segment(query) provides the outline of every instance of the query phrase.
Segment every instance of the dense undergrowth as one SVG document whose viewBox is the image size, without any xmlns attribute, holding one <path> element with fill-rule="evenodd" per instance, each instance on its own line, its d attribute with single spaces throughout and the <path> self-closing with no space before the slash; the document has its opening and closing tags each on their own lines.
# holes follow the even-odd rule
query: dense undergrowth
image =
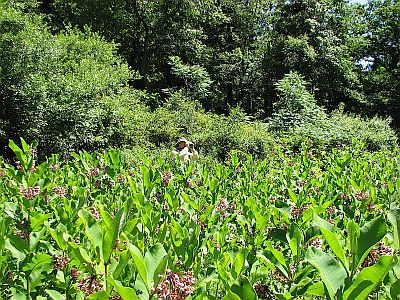
<svg viewBox="0 0 400 300">
<path fill-rule="evenodd" d="M 99 153 L 74 153 L 68 160 L 60 160 L 56 154 L 40 164 L 35 163 L 37 152 L 23 141 L 21 147 L 9 142 L 19 161 L 15 164 L 3 160 L 0 167 L 0 298 L 7 299 L 162 299 L 366 299 L 370 296 L 398 300 L 400 287 L 400 268 L 397 257 L 399 249 L 400 210 L 398 200 L 400 188 L 398 149 L 390 151 L 367 152 L 362 144 L 326 151 L 306 141 L 295 151 L 289 146 L 279 146 L 264 160 L 258 160 L 234 151 L 224 163 L 209 160 L 188 164 L 165 157 L 137 160 L 115 150 Z"/>
</svg>

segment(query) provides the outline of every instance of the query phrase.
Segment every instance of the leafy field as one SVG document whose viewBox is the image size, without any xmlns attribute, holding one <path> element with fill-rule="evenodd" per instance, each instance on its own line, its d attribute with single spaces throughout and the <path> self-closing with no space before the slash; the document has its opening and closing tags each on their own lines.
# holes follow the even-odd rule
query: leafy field
<svg viewBox="0 0 400 300">
<path fill-rule="evenodd" d="M 56 155 L 35 166 L 35 150 L 22 140 L 21 148 L 11 141 L 10 146 L 18 158 L 18 164 L 0 163 L 0 299 L 183 299 L 369 299 L 400 299 L 400 267 L 398 263 L 400 219 L 399 196 L 400 189 L 399 152 L 366 152 L 361 145 L 326 152 L 306 142 L 298 152 L 282 146 L 261 162 L 234 152 L 227 162 L 186 164 L 168 159 L 148 160 L 129 162 L 117 151 L 73 154 L 69 160 L 61 161 Z"/>
</svg>

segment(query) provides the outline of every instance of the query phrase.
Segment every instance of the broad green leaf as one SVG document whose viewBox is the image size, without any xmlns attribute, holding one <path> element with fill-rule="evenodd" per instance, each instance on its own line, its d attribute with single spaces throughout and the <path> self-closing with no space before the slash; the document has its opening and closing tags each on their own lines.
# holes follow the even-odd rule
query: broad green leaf
<svg viewBox="0 0 400 300">
<path fill-rule="evenodd" d="M 196 210 L 198 209 L 198 205 L 195 201 L 191 199 L 189 195 L 182 191 L 181 194 L 182 199 L 187 203 L 194 209 Z"/>
<path fill-rule="evenodd" d="M 43 214 L 39 212 L 32 212 L 30 216 L 31 230 L 33 232 L 40 231 L 42 228 L 43 223 L 47 220 L 52 217 L 52 214 Z"/>
<path fill-rule="evenodd" d="M 257 295 L 249 281 L 246 277 L 242 276 L 240 276 L 231 287 L 231 291 L 240 297 L 241 300 L 257 300 Z"/>
<path fill-rule="evenodd" d="M 374 266 L 363 268 L 349 288 L 347 288 L 343 295 L 343 300 L 363 300 L 367 299 L 369 295 L 375 288 L 385 277 L 387 274 L 394 266 L 397 262 L 397 257 L 396 259 L 392 256 L 381 256 L 378 262 Z"/>
<path fill-rule="evenodd" d="M 329 295 L 329 299 L 334 299 L 337 292 L 344 284 L 346 277 L 346 272 L 342 265 L 337 262 L 332 255 L 321 251 L 311 246 L 306 253 L 306 260 L 318 270 L 322 280 L 324 284 Z"/>
<path fill-rule="evenodd" d="M 308 295 L 319 296 L 321 297 L 325 295 L 325 292 L 324 285 L 322 282 L 318 282 L 313 284 L 307 288 L 306 293 Z"/>
<path fill-rule="evenodd" d="M 150 284 L 148 280 L 148 271 L 147 269 L 145 260 L 142 254 L 138 248 L 132 244 L 128 242 L 127 245 L 129 250 L 131 254 L 137 269 L 148 291 L 150 290 Z"/>
<path fill-rule="evenodd" d="M 75 255 L 79 260 L 82 264 L 87 264 L 90 269 L 90 264 L 91 260 L 90 256 L 88 254 L 85 249 L 84 249 L 80 246 L 74 242 L 70 242 L 68 243 L 73 250 Z"/>
<path fill-rule="evenodd" d="M 345 252 L 334 230 L 334 226 L 328 222 L 319 217 L 316 213 L 314 213 L 313 218 L 314 223 L 318 226 L 325 239 L 329 245 L 333 252 L 339 259 L 347 271 L 348 273 L 349 271 L 349 267 L 347 259 L 345 255 Z"/>
<path fill-rule="evenodd" d="M 390 294 L 393 300 L 394 299 L 400 299 L 400 279 L 399 279 L 391 285 L 390 290 Z"/>
<path fill-rule="evenodd" d="M 28 271 L 33 272 L 37 269 L 41 269 L 43 266 L 47 266 L 52 265 L 52 258 L 50 255 L 41 253 L 37 253 L 32 259 L 32 261 L 24 266 L 23 269 L 23 271 Z"/>
<path fill-rule="evenodd" d="M 284 254 L 280 251 L 273 248 L 272 243 L 269 242 L 267 243 L 268 249 L 282 266 L 284 267 L 287 272 L 288 268 L 285 258 Z"/>
<path fill-rule="evenodd" d="M 45 290 L 47 294 L 52 298 L 50 299 L 57 300 L 62 300 L 66 299 L 65 296 L 64 296 L 60 293 L 58 291 L 46 289 L 47 290 Z"/>
<path fill-rule="evenodd" d="M 167 260 L 167 253 L 164 248 L 161 244 L 157 244 L 153 246 L 146 252 L 145 257 L 145 262 L 147 269 L 148 278 L 147 279 L 149 283 L 154 282 L 155 287 L 158 283 L 160 279 L 158 275 L 162 274 L 165 272 Z"/>
<path fill-rule="evenodd" d="M 106 264 L 109 260 L 111 255 L 115 247 L 115 243 L 118 237 L 124 219 L 123 214 L 124 216 L 124 210 L 122 207 L 117 213 L 114 218 L 110 225 L 110 226 L 106 231 L 104 236 L 103 245 L 103 258 Z"/>
<path fill-rule="evenodd" d="M 237 295 L 231 291 L 228 291 L 224 298 L 222 299 L 225 300 L 241 300 L 241 298 Z"/>
<path fill-rule="evenodd" d="M 111 276 L 108 276 L 107 278 L 109 282 L 113 285 L 115 289 L 122 298 L 124 300 L 137 300 L 139 299 L 136 294 L 135 290 L 133 288 L 127 287 L 122 286 L 121 282 L 118 281 L 113 279 Z"/>
<path fill-rule="evenodd" d="M 29 152 L 30 151 L 30 147 L 22 137 L 20 139 L 22 148 L 25 153 Z"/>
<path fill-rule="evenodd" d="M 376 244 L 386 235 L 387 231 L 386 221 L 383 216 L 379 216 L 362 226 L 360 230 L 360 235 L 357 241 L 357 250 L 356 255 L 355 268 L 358 268 L 359 266 L 368 254 L 372 247 Z"/>
<path fill-rule="evenodd" d="M 356 256 L 358 245 L 357 247 L 357 242 L 359 238 L 360 233 L 360 229 L 357 223 L 354 222 L 354 220 L 349 220 L 347 224 L 347 225 L 348 243 L 347 245 L 353 258 Z"/>
<path fill-rule="evenodd" d="M 28 242 L 17 236 L 10 235 L 8 239 L 6 239 L 5 244 L 5 248 L 10 251 L 13 257 L 20 261 L 23 261 L 26 257 L 27 254 L 29 250 L 29 247 Z"/>
<path fill-rule="evenodd" d="M 12 298 L 10 299 L 17 300 L 26 300 L 27 298 L 25 294 L 26 293 L 21 292 L 18 288 L 18 291 L 17 289 L 13 287 L 11 288 Z"/>
<path fill-rule="evenodd" d="M 98 248 L 99 250 L 99 254 L 100 252 L 102 257 L 103 255 L 103 250 L 102 252 L 103 244 L 103 237 L 102 232 L 99 225 L 95 219 L 93 218 L 89 212 L 83 209 L 81 209 L 78 213 L 79 217 L 81 218 L 85 221 L 86 225 L 86 231 L 87 235 L 93 244 L 94 248 Z"/>
<path fill-rule="evenodd" d="M 239 252 L 238 252 L 233 262 L 232 267 L 231 273 L 234 279 L 238 278 L 239 275 L 242 271 L 244 267 L 246 257 L 244 252 L 243 250 Z"/>
<path fill-rule="evenodd" d="M 298 199 L 297 195 L 292 191 L 294 190 L 288 189 L 288 191 L 289 195 L 292 200 L 296 205 L 300 203 L 298 203 Z"/>
<path fill-rule="evenodd" d="M 105 291 L 99 291 L 101 292 L 97 292 L 92 294 L 85 299 L 92 300 L 109 300 L 109 294 Z"/>
<path fill-rule="evenodd" d="M 120 157 L 117 151 L 113 149 L 110 149 L 108 153 L 114 166 L 114 167 L 118 167 L 120 164 Z"/>
<path fill-rule="evenodd" d="M 16 145 L 14 141 L 10 140 L 9 142 L 9 146 L 13 151 L 16 155 L 18 159 L 24 167 L 26 167 L 27 161 L 26 157 L 22 149 Z"/>
<path fill-rule="evenodd" d="M 388 218 L 391 223 L 393 227 L 393 234 L 394 246 L 396 250 L 400 250 L 400 209 L 393 209 L 388 212 Z"/>
<path fill-rule="evenodd" d="M 293 225 L 289 231 L 287 232 L 286 237 L 289 243 L 290 248 L 295 259 L 299 257 L 301 249 L 301 243 L 302 245 L 304 239 L 303 236 L 302 232 L 300 230 L 297 225 L 293 224 Z"/>
</svg>

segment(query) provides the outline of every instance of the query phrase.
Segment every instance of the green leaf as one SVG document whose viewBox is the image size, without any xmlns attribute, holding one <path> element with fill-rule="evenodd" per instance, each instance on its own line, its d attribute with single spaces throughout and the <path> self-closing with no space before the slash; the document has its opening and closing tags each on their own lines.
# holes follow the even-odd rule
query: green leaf
<svg viewBox="0 0 400 300">
<path fill-rule="evenodd" d="M 103 248 L 103 237 L 102 232 L 97 222 L 87 210 L 81 209 L 78 213 L 79 217 L 81 218 L 85 221 L 86 225 L 86 233 L 89 238 L 93 244 L 94 248 L 98 248 L 100 254 L 103 255 L 102 246 Z M 103 259 L 102 256 L 101 259 Z"/>
<path fill-rule="evenodd" d="M 84 249 L 74 242 L 70 242 L 68 243 L 73 250 L 75 255 L 79 260 L 82 264 L 87 264 L 89 268 L 91 268 L 89 263 L 91 262 L 91 259 L 85 249 Z"/>
<path fill-rule="evenodd" d="M 400 279 L 397 280 L 397 281 L 392 284 L 390 290 L 390 294 L 393 300 L 394 299 L 400 299 Z"/>
<path fill-rule="evenodd" d="M 324 285 L 322 282 L 318 282 L 313 284 L 307 288 L 306 293 L 308 295 L 319 296 L 321 297 L 325 295 L 325 292 Z"/>
<path fill-rule="evenodd" d="M 197 210 L 198 208 L 198 204 L 196 202 L 191 199 L 190 200 L 190 196 L 186 194 L 186 193 L 182 191 L 181 194 L 182 199 L 187 203 L 194 209 Z"/>
<path fill-rule="evenodd" d="M 272 243 L 268 242 L 267 241 L 267 245 L 268 249 L 282 266 L 284 267 L 287 272 L 288 268 L 285 258 L 284 254 L 280 251 L 273 248 Z M 286 273 L 285 275 L 287 275 Z"/>
<path fill-rule="evenodd" d="M 244 252 L 243 250 L 237 253 L 232 265 L 232 268 L 231 273 L 234 279 L 238 278 L 244 267 L 246 257 Z"/>
<path fill-rule="evenodd" d="M 393 233 L 394 247 L 396 250 L 400 250 L 400 209 L 393 209 L 388 212 L 388 218 L 391 223 L 393 227 Z"/>
<path fill-rule="evenodd" d="M 354 222 L 354 220 L 349 220 L 346 227 L 348 235 L 348 245 L 347 243 L 348 249 L 349 249 L 352 256 L 353 257 L 355 257 L 357 252 L 357 242 L 359 238 L 360 233 L 360 229 L 357 223 Z"/>
<path fill-rule="evenodd" d="M 231 290 L 232 292 L 239 296 L 241 300 L 257 300 L 257 295 L 249 281 L 246 277 L 242 276 L 238 278 L 238 280 L 232 285 Z"/>
<path fill-rule="evenodd" d="M 148 279 L 148 271 L 147 269 L 145 260 L 142 254 L 138 248 L 132 244 L 128 242 L 127 245 L 136 266 L 137 270 L 143 281 L 148 291 L 150 290 L 150 285 Z"/>
<path fill-rule="evenodd" d="M 66 299 L 65 296 L 64 296 L 60 293 L 59 292 L 54 290 L 49 290 L 47 289 L 45 290 L 47 294 L 52 298 L 50 299 L 57 300 L 62 300 Z"/>
<path fill-rule="evenodd" d="M 337 292 L 344 284 L 346 277 L 346 272 L 344 268 L 337 262 L 331 254 L 325 253 L 318 249 L 311 247 L 306 253 L 306 260 L 318 270 L 322 280 L 325 286 L 330 298 L 328 299 L 334 299 Z"/>
<path fill-rule="evenodd" d="M 118 237 L 120 230 L 122 227 L 123 220 L 124 210 L 122 207 L 117 213 L 115 217 L 106 231 L 104 235 L 103 243 L 103 259 L 106 264 L 109 260 L 111 255 L 115 247 L 115 243 Z"/>
<path fill-rule="evenodd" d="M 295 259 L 299 257 L 301 249 L 301 243 L 302 245 L 304 239 L 303 236 L 302 232 L 300 230 L 297 225 L 293 224 L 293 225 L 289 231 L 287 232 L 286 237 L 289 243 L 290 248 Z"/>
<path fill-rule="evenodd" d="M 118 167 L 120 164 L 120 157 L 117 151 L 113 149 L 110 149 L 108 153 L 114 166 L 114 167 Z"/>
<path fill-rule="evenodd" d="M 13 257 L 20 261 L 23 261 L 26 257 L 27 254 L 29 250 L 29 247 L 28 242 L 17 236 L 9 236 L 5 243 L 5 248 L 10 251 Z"/>
<path fill-rule="evenodd" d="M 362 262 L 368 254 L 372 247 L 376 244 L 386 235 L 387 231 L 386 221 L 383 216 L 380 216 L 363 225 L 360 230 L 360 235 L 357 241 L 357 248 L 355 264 L 354 268 L 357 269 Z"/>
<path fill-rule="evenodd" d="M 159 275 L 164 273 L 166 268 L 167 260 L 167 253 L 164 248 L 161 244 L 156 244 L 147 251 L 145 255 L 145 262 L 147 269 L 148 278 L 147 279 L 149 283 L 152 282 L 155 284 L 152 286 L 156 286 L 160 280 Z"/>
<path fill-rule="evenodd" d="M 37 269 L 42 269 L 45 265 L 46 267 L 52 265 L 52 258 L 50 255 L 41 253 L 37 253 L 32 259 L 32 261 L 24 266 L 23 269 L 23 271 L 28 271 L 33 272 Z"/>
<path fill-rule="evenodd" d="M 222 299 L 225 300 L 241 300 L 241 298 L 237 295 L 231 291 L 228 291 L 224 298 Z"/>
<path fill-rule="evenodd" d="M 115 289 L 122 298 L 124 300 L 137 300 L 139 299 L 136 294 L 135 290 L 133 288 L 127 287 L 122 286 L 121 282 L 118 281 L 113 279 L 111 276 L 108 276 L 107 278 L 109 282 L 113 285 Z"/>
<path fill-rule="evenodd" d="M 333 252 L 339 259 L 347 271 L 348 273 L 349 271 L 349 267 L 348 262 L 345 255 L 345 252 L 334 230 L 334 226 L 321 218 L 314 212 L 313 216 L 313 220 L 314 222 L 319 228 L 325 239 L 329 245 Z"/>
<path fill-rule="evenodd" d="M 32 232 L 36 232 L 41 230 L 43 226 L 42 226 L 45 221 L 52 217 L 52 214 L 43 214 L 39 212 L 32 212 L 30 216 L 31 230 Z"/>
<path fill-rule="evenodd" d="M 94 293 L 87 297 L 86 299 L 91 300 L 109 300 L 109 294 L 105 291 L 99 291 L 101 292 Z"/>
<path fill-rule="evenodd" d="M 293 202 L 297 205 L 298 203 L 298 198 L 296 194 L 290 189 L 288 189 L 288 191 L 289 195 Z"/>
<path fill-rule="evenodd" d="M 344 292 L 343 297 L 344 300 L 363 300 L 367 299 L 369 295 L 375 288 L 385 277 L 387 274 L 394 266 L 397 262 L 397 258 L 390 256 L 381 256 L 378 262 L 374 266 L 363 268 L 359 274 L 348 289 Z"/>
<path fill-rule="evenodd" d="M 9 146 L 13 151 L 16 155 L 18 159 L 22 165 L 22 166 L 26 167 L 27 161 L 26 157 L 22 149 L 16 145 L 14 141 L 10 140 L 9 142 Z"/>
</svg>

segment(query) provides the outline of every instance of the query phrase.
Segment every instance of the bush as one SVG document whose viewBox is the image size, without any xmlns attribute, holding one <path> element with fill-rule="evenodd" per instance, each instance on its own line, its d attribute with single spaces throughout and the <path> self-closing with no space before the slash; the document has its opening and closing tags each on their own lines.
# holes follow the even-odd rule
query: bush
<svg viewBox="0 0 400 300">
<path fill-rule="evenodd" d="M 286 75 L 277 85 L 279 96 L 278 102 L 274 104 L 275 112 L 272 118 L 269 122 L 269 128 L 276 132 L 278 136 L 285 136 L 293 145 L 297 147 L 303 142 L 305 138 L 311 139 L 315 144 L 331 147 L 336 147 L 342 145 L 352 145 L 353 140 L 358 140 L 364 143 L 367 149 L 374 150 L 391 148 L 395 147 L 397 140 L 396 134 L 390 126 L 391 119 L 383 119 L 376 117 L 369 119 L 363 119 L 362 117 L 344 113 L 342 107 L 335 111 L 329 116 L 323 109 L 317 105 L 313 96 L 306 88 L 307 83 L 303 80 L 302 76 L 296 73 L 291 73 Z"/>
<path fill-rule="evenodd" d="M 1 4 L 0 43 L 1 60 L 0 87 L 0 145 L 4 152 L 9 139 L 16 139 L 22 135 L 27 141 L 38 140 L 40 153 L 62 152 L 81 149 L 91 149 L 108 144 L 112 136 L 110 113 L 118 109 L 118 98 L 125 93 L 128 81 L 133 75 L 125 63 L 115 55 L 116 45 L 106 42 L 100 37 L 86 29 L 84 33 L 76 29 L 69 29 L 62 34 L 52 35 L 43 23 L 40 17 L 26 14 Z"/>
</svg>

